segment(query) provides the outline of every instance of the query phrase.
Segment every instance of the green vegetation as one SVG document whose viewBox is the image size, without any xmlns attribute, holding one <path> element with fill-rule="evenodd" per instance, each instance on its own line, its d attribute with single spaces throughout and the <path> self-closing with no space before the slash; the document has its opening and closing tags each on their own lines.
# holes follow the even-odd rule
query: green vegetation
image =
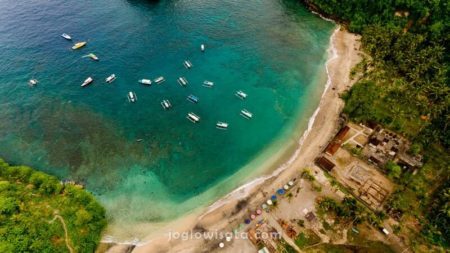
<svg viewBox="0 0 450 253">
<path fill-rule="evenodd" d="M 317 253 L 392 253 L 396 252 L 389 247 L 389 246 L 384 244 L 380 242 L 371 242 L 367 244 L 357 245 L 343 245 L 323 244 L 319 245 L 312 248 L 306 252 Z"/>
<path fill-rule="evenodd" d="M 315 181 L 315 177 L 314 177 L 309 169 L 304 169 L 304 170 L 301 175 L 302 178 L 306 179 L 306 180 L 311 182 Z"/>
<path fill-rule="evenodd" d="M 398 165 L 395 163 L 391 161 L 389 161 L 386 165 L 387 174 L 391 180 L 398 180 L 400 177 L 402 173 L 402 168 Z"/>
<path fill-rule="evenodd" d="M 385 214 L 381 212 L 377 213 L 374 213 L 367 208 L 351 197 L 345 197 L 341 203 L 337 202 L 334 198 L 324 197 L 317 201 L 317 207 L 319 215 L 325 215 L 323 214 L 332 215 L 336 219 L 336 223 L 349 224 L 359 224 L 363 222 L 367 222 L 378 227 L 385 218 Z"/>
<path fill-rule="evenodd" d="M 285 240 L 281 239 L 278 245 L 277 244 L 278 248 L 278 252 L 283 253 L 297 253 L 297 252 L 292 246 L 288 244 Z"/>
<path fill-rule="evenodd" d="M 320 237 L 311 230 L 307 230 L 304 232 L 299 233 L 297 237 L 295 239 L 295 243 L 300 249 L 304 249 L 304 248 L 309 246 L 314 245 L 321 242 L 321 241 Z"/>
<path fill-rule="evenodd" d="M 62 185 L 57 178 L 24 166 L 11 166 L 0 159 L 0 252 L 4 253 L 15 252 L 70 252 L 69 247 L 75 252 L 94 252 L 99 241 L 101 232 L 106 224 L 105 211 L 96 201 L 93 196 L 85 191 L 81 187 L 74 185 Z M 65 225 L 68 235 L 66 246 Z"/>
<path fill-rule="evenodd" d="M 447 248 L 450 244 L 450 238 L 448 231 L 450 216 L 447 203 L 441 197 L 450 191 L 449 185 L 445 183 L 449 178 L 449 163 L 450 133 L 449 128 L 450 88 L 448 84 L 449 56 L 447 45 L 449 45 L 450 5 L 448 1 L 397 0 L 363 1 L 304 0 L 310 7 L 323 14 L 337 20 L 351 31 L 362 34 L 361 45 L 368 56 L 352 71 L 351 76 L 360 78 L 350 91 L 342 96 L 346 103 L 344 111 L 355 122 L 376 122 L 409 138 L 414 143 L 408 152 L 414 155 L 423 153 L 425 164 L 416 174 L 400 171 L 396 164 L 390 164 L 386 167 L 389 177 L 400 184 L 386 205 L 390 214 L 405 224 L 420 224 L 411 226 L 404 231 L 420 231 L 420 234 L 406 234 L 413 243 L 426 244 L 425 239 L 430 243 Z"/>
</svg>

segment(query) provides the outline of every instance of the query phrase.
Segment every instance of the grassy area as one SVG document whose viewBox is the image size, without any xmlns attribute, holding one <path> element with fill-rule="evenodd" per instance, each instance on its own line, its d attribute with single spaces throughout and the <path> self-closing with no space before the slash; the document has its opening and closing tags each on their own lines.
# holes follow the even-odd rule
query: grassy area
<svg viewBox="0 0 450 253">
<path fill-rule="evenodd" d="M 296 245 L 301 249 L 318 243 L 322 241 L 321 240 L 320 237 L 311 230 L 306 230 L 306 231 L 299 233 L 295 240 Z"/>
</svg>

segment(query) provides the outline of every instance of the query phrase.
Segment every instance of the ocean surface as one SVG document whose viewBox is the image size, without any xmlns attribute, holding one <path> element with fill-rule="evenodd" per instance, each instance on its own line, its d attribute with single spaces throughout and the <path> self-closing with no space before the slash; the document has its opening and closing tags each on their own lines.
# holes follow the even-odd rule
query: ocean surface
<svg viewBox="0 0 450 253">
<path fill-rule="evenodd" d="M 236 187 L 262 172 L 262 165 L 266 159 L 293 148 L 318 104 L 325 82 L 324 76 L 330 37 L 335 26 L 310 13 L 297 0 L 261 0 L 243 1 L 204 0 L 150 1 L 138 0 L 54 1 L 36 0 L 23 1 L 0 0 L 0 156 L 12 164 L 26 164 L 59 177 L 83 183 L 105 206 L 111 226 L 133 235 L 133 227 L 143 223 L 157 223 L 169 221 L 210 204 Z M 163 84 L 141 85 L 137 81 L 143 78 L 152 79 L 163 75 L 166 80 Z M 192 111 L 202 118 L 196 125 L 185 118 Z M 164 112 L 160 104 L 163 99 L 169 99 L 174 107 Z M 79 41 L 87 41 L 87 47 L 73 51 L 70 46 Z M 126 97 L 129 90 L 137 93 L 138 102 L 130 103 Z M 229 122 L 229 130 L 218 130 L 215 126 L 217 121 Z M 253 118 L 249 120 L 239 115 L 242 108 L 253 112 Z M 184 89 L 175 81 L 183 75 L 190 83 Z M 185 99 L 190 93 L 199 97 L 199 104 L 193 104 Z M 243 101 L 234 95 L 237 90 L 244 90 L 249 96 Z M 117 80 L 110 85 L 103 80 L 112 73 L 117 74 Z M 89 87 L 81 88 L 81 84 L 90 75 L 95 80 Z M 82 56 L 94 52 L 100 59 L 98 63 Z M 213 88 L 202 87 L 203 80 L 211 80 L 216 84 Z M 32 88 L 28 86 L 28 79 L 37 78 L 40 84 Z M 73 36 L 72 43 L 60 37 L 63 32 Z M 185 59 L 193 63 L 191 70 L 182 66 Z M 206 52 L 200 52 L 200 44 L 205 44 Z"/>
</svg>

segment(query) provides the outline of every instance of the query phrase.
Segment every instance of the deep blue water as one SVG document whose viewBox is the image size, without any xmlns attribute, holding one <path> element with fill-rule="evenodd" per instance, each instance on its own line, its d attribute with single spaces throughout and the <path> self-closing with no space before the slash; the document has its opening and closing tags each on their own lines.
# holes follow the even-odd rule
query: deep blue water
<svg viewBox="0 0 450 253">
<path fill-rule="evenodd" d="M 307 119 L 313 107 L 317 106 L 317 91 L 324 85 L 315 81 L 323 72 L 330 35 L 334 26 L 311 14 L 294 0 L 279 0 L 231 1 L 209 0 L 147 1 L 142 0 L 50 1 L 37 0 L 23 1 L 1 0 L 0 8 L 0 156 L 15 164 L 27 164 L 65 179 L 71 179 L 85 183 L 88 189 L 96 194 L 106 207 L 112 223 L 120 220 L 128 223 L 151 222 L 171 219 L 209 202 L 230 190 L 226 187 L 203 198 L 197 197 L 224 179 L 228 178 L 257 157 L 276 140 L 294 138 L 291 132 L 301 119 Z M 59 37 L 62 32 L 70 34 L 76 41 L 88 41 L 87 46 L 77 51 L 70 50 L 73 43 Z M 153 79 L 164 75 L 166 82 L 148 87 L 138 84 L 137 79 L 146 78 Z M 202 118 L 197 125 L 186 120 L 187 112 L 194 112 Z M 254 113 L 254 118 L 248 121 L 239 115 L 240 110 L 245 108 Z M 138 103 L 130 104 L 125 97 L 129 90 L 137 93 Z M 160 106 L 161 99 L 169 99 L 173 105 L 173 110 L 165 111 Z M 227 131 L 216 130 L 216 121 L 227 121 L 230 125 Z M 175 80 L 184 75 L 189 81 L 189 86 L 183 89 Z M 234 96 L 235 91 L 241 89 L 249 95 L 243 102 Z M 119 77 L 113 84 L 105 84 L 104 79 L 113 72 Z M 85 89 L 79 86 L 89 76 L 94 77 L 94 83 Z M 197 105 L 185 100 L 190 93 L 201 98 Z M 81 56 L 92 52 L 101 59 L 97 63 Z M 40 80 L 36 88 L 28 88 L 27 81 L 32 78 Z M 215 81 L 215 87 L 210 89 L 201 86 L 204 80 Z M 187 58 L 195 66 L 188 71 L 182 64 Z M 207 52 L 201 53 L 199 47 L 204 42 Z"/>
</svg>

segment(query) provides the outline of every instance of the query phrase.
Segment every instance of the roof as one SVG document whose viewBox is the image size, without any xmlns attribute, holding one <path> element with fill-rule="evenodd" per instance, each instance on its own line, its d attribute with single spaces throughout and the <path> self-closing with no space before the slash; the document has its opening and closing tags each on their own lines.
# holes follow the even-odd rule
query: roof
<svg viewBox="0 0 450 253">
<path fill-rule="evenodd" d="M 321 157 L 316 159 L 316 164 L 321 168 L 327 171 L 331 171 L 335 166 L 335 164 L 331 161 L 325 157 L 323 156 Z"/>
</svg>

